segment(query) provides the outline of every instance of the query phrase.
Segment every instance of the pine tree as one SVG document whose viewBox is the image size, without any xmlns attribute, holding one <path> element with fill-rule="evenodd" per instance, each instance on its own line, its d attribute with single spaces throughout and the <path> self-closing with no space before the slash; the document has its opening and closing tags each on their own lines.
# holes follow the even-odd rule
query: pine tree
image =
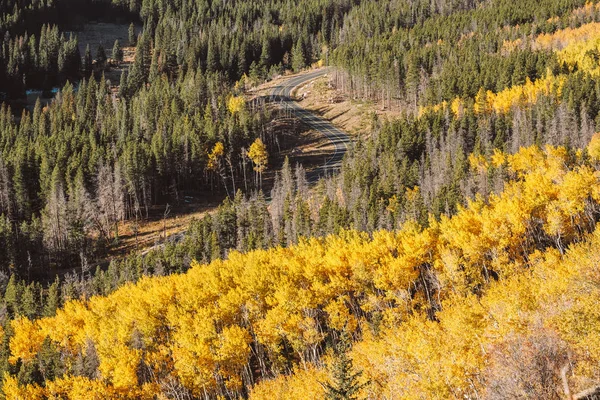
<svg viewBox="0 0 600 400">
<path fill-rule="evenodd" d="M 206 66 L 206 70 L 209 72 L 216 72 L 219 68 L 219 63 L 218 50 L 216 44 L 211 40 L 208 45 L 207 51 Z"/>
<path fill-rule="evenodd" d="M 325 391 L 325 398 L 331 400 L 353 400 L 358 399 L 358 392 L 366 385 L 358 381 L 362 374 L 362 371 L 354 372 L 352 360 L 348 356 L 348 352 L 351 346 L 349 335 L 345 329 L 340 336 L 339 341 L 335 347 L 334 354 L 334 359 L 331 372 L 333 377 L 332 381 L 323 384 Z"/>
<path fill-rule="evenodd" d="M 23 315 L 29 318 L 34 318 L 38 315 L 38 311 L 39 303 L 36 295 L 36 291 L 35 284 L 33 283 L 24 288 L 23 293 L 21 297 L 21 307 Z"/>
<path fill-rule="evenodd" d="M 59 305 L 60 296 L 59 289 L 59 281 L 57 277 L 51 286 L 48 288 L 45 300 L 43 311 L 43 316 L 48 317 L 54 316 Z"/>
<path fill-rule="evenodd" d="M 135 94 L 145 83 L 144 68 L 144 53 L 142 48 L 139 45 L 136 49 L 135 60 L 128 73 L 128 93 L 131 95 Z"/>
<path fill-rule="evenodd" d="M 295 73 L 296 72 L 300 71 L 305 68 L 306 64 L 306 60 L 303 47 L 301 39 L 298 41 L 292 50 L 292 67 Z"/>
<path fill-rule="evenodd" d="M 271 64 L 271 59 L 270 42 L 268 37 L 265 37 L 263 41 L 260 59 L 260 65 L 261 71 L 264 77 L 264 73 L 268 70 L 268 68 Z"/>
<path fill-rule="evenodd" d="M 104 48 L 101 43 L 97 48 L 96 58 L 97 64 L 99 68 L 104 68 L 106 63 L 107 59 L 106 53 Z"/>
<path fill-rule="evenodd" d="M 89 44 L 86 47 L 86 49 L 84 59 L 84 76 L 86 79 L 89 78 L 93 70 L 93 61 Z"/>
<path fill-rule="evenodd" d="M 128 33 L 129 45 L 132 46 L 136 46 L 137 42 L 137 39 L 135 31 L 135 27 L 133 23 L 131 23 L 128 29 Z"/>
<path fill-rule="evenodd" d="M 14 263 L 14 256 L 15 244 L 16 240 L 11 224 L 10 219 L 2 214 L 0 214 L 0 268 L 4 269 L 8 269 L 10 265 Z"/>
<path fill-rule="evenodd" d="M 12 274 L 7 284 L 4 295 L 4 299 L 8 312 L 13 316 L 18 315 L 20 311 L 21 301 L 21 294 L 22 290 L 16 276 Z"/>
<path fill-rule="evenodd" d="M 11 178 L 9 174 L 8 169 L 0 156 L 0 215 L 4 214 L 5 215 L 10 218 L 12 215 L 13 208 L 11 185 Z"/>
<path fill-rule="evenodd" d="M 217 231 L 213 231 L 210 236 L 210 260 L 213 260 L 220 259 L 222 254 L 218 236 L 216 232 Z"/>
<path fill-rule="evenodd" d="M 115 40 L 112 51 L 112 56 L 113 60 L 117 63 L 121 63 L 123 60 L 123 51 L 118 40 Z"/>
<path fill-rule="evenodd" d="M 121 73 L 119 87 L 118 91 L 119 97 L 123 98 L 127 96 L 128 92 L 128 84 L 127 73 L 125 69 L 123 69 Z"/>
</svg>

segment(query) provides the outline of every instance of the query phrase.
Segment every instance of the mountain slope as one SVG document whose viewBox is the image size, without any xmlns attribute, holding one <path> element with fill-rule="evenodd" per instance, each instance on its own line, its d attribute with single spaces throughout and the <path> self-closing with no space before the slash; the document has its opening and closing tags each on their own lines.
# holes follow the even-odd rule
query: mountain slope
<svg viewBox="0 0 600 400">
<path fill-rule="evenodd" d="M 35 369 L 53 352 L 64 362 L 64 376 L 46 378 L 46 386 L 19 386 L 13 377 L 5 377 L 4 390 L 9 398 L 41 398 L 58 394 L 81 399 L 74 391 L 97 393 L 98 398 L 148 398 L 174 390 L 197 397 L 242 395 L 255 383 L 297 370 L 301 377 L 313 364 L 320 368 L 327 343 L 335 343 L 344 329 L 356 340 L 351 355 L 370 383 L 362 390 L 373 399 L 393 394 L 406 398 L 448 398 L 490 393 L 503 375 L 492 374 L 494 368 L 510 368 L 510 346 L 531 346 L 527 340 L 533 334 L 552 342 L 548 351 L 556 351 L 575 366 L 570 382 L 578 388 L 594 380 L 600 354 L 593 335 L 581 330 L 581 322 L 595 323 L 597 312 L 591 301 L 597 293 L 595 264 L 598 233 L 593 233 L 599 215 L 600 185 L 595 159 L 584 152 L 574 154 L 561 147 L 529 147 L 514 155 L 496 153 L 487 168 L 502 168 L 508 178 L 503 193 L 471 202 L 454 216 L 431 219 L 427 228 L 408 221 L 398 232 L 382 231 L 370 235 L 349 231 L 322 239 L 309 239 L 293 247 L 231 254 L 228 260 L 194 266 L 188 273 L 164 278 L 147 278 L 134 285 L 127 285 L 106 297 L 95 297 L 86 302 L 72 300 L 53 317 L 32 321 L 22 318 L 11 322 L 14 335 L 10 340 L 11 362 L 29 364 Z M 253 396 L 266 399 L 287 386 L 275 383 L 259 384 Z M 550 365 L 542 371 L 553 384 L 558 379 Z M 599 138 L 595 138 L 589 150 L 594 157 Z M 319 392 L 317 379 L 310 390 Z M 539 349 L 533 348 L 533 366 Z"/>
</svg>

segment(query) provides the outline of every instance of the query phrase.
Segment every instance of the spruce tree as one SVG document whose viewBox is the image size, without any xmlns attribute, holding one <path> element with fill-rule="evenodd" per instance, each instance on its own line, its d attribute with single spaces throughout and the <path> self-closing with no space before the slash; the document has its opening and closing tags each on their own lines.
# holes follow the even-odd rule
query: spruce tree
<svg viewBox="0 0 600 400">
<path fill-rule="evenodd" d="M 260 65 L 261 71 L 263 75 L 268 71 L 268 68 L 271 64 L 271 59 L 270 42 L 268 37 L 265 37 L 262 44 L 262 47 L 260 59 Z"/>
<path fill-rule="evenodd" d="M 360 383 L 359 380 L 363 371 L 354 372 L 352 360 L 348 356 L 348 352 L 351 346 L 349 335 L 345 329 L 340 336 L 339 341 L 335 347 L 334 352 L 334 360 L 331 366 L 332 380 L 323 384 L 325 391 L 325 398 L 331 400 L 355 400 L 359 398 L 357 393 L 366 385 Z"/>
<path fill-rule="evenodd" d="M 112 56 L 113 60 L 117 63 L 121 63 L 123 60 L 123 51 L 118 40 L 115 40 L 112 51 Z"/>
<path fill-rule="evenodd" d="M 53 283 L 48 289 L 45 298 L 45 302 L 43 310 L 43 316 L 48 317 L 55 315 L 56 311 L 59 306 L 60 298 L 59 285 L 59 281 L 58 276 Z"/>
<path fill-rule="evenodd" d="M 136 46 L 137 42 L 136 38 L 137 39 L 135 31 L 135 27 L 133 23 L 131 23 L 128 29 L 128 33 L 129 45 L 132 46 Z"/>
<path fill-rule="evenodd" d="M 127 73 L 125 69 L 123 69 L 121 73 L 119 87 L 118 91 L 119 97 L 123 98 L 127 96 L 128 90 L 128 84 Z"/>
<path fill-rule="evenodd" d="M 305 58 L 303 46 L 301 40 L 298 41 L 292 50 L 292 69 L 297 72 L 305 68 L 306 64 L 306 60 Z"/>
<path fill-rule="evenodd" d="M 136 53 L 135 60 L 128 73 L 128 79 L 127 83 L 129 96 L 135 94 L 143 85 L 145 81 L 144 73 L 143 69 L 144 59 L 144 54 L 142 49 L 138 46 Z"/>
<path fill-rule="evenodd" d="M 39 303 L 36 295 L 36 291 L 35 284 L 33 283 L 24 288 L 21 298 L 21 307 L 23 315 L 29 318 L 34 318 L 38 315 L 38 311 Z"/>
<path fill-rule="evenodd" d="M 219 69 L 219 65 L 218 50 L 216 44 L 211 40 L 209 43 L 207 50 L 206 66 L 206 70 L 209 72 L 214 72 L 218 70 Z"/>
<path fill-rule="evenodd" d="M 104 48 L 101 43 L 97 48 L 96 58 L 97 64 L 99 68 L 104 68 L 106 63 L 107 59 L 106 53 Z"/>
<path fill-rule="evenodd" d="M 93 61 L 89 44 L 86 47 L 86 49 L 84 59 L 84 76 L 86 79 L 89 78 L 93 70 Z"/>
<path fill-rule="evenodd" d="M 7 284 L 4 295 L 4 299 L 7 309 L 11 316 L 15 316 L 19 314 L 20 310 L 22 289 L 20 284 L 18 281 L 16 275 L 12 274 Z"/>
</svg>

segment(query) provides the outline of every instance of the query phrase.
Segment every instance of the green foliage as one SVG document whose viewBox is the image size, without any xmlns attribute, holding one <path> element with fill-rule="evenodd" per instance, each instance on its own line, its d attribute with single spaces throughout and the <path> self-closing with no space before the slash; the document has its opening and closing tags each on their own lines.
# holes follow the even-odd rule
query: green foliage
<svg viewBox="0 0 600 400">
<path fill-rule="evenodd" d="M 123 55 L 124 57 L 123 51 L 118 40 L 115 40 L 112 51 L 112 59 L 117 63 L 121 63 L 123 60 Z"/>
<path fill-rule="evenodd" d="M 129 26 L 128 31 L 128 36 L 129 46 L 136 46 L 137 42 L 137 37 L 135 29 L 135 26 L 132 22 Z"/>
<path fill-rule="evenodd" d="M 300 39 L 295 45 L 292 50 L 292 68 L 295 72 L 299 72 L 305 68 L 307 63 L 305 53 L 304 47 Z"/>
<path fill-rule="evenodd" d="M 331 400 L 356 400 L 361 389 L 368 385 L 365 383 L 360 383 L 359 379 L 362 375 L 362 372 L 355 372 L 352 360 L 348 354 L 351 347 L 351 340 L 349 335 L 345 329 L 340 336 L 339 340 L 335 347 L 334 353 L 334 357 L 331 363 L 330 369 L 331 369 L 332 380 L 323 384 L 325 391 L 325 398 Z"/>
</svg>

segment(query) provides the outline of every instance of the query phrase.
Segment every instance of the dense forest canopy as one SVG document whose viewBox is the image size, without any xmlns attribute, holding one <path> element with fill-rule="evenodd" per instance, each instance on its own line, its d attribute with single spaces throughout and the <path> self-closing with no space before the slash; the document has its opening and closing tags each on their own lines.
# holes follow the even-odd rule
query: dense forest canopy
<svg viewBox="0 0 600 400">
<path fill-rule="evenodd" d="M 291 394 L 324 398 L 322 380 L 328 379 L 323 363 L 326 348 L 346 335 L 358 339 L 352 348 L 353 358 L 365 373 L 360 390 L 364 397 L 379 398 L 395 394 L 407 398 L 449 398 L 460 392 L 469 397 L 481 392 L 492 398 L 501 398 L 531 384 L 539 398 L 551 398 L 561 378 L 551 374 L 569 361 L 576 364 L 569 380 L 577 388 L 596 375 L 599 354 L 596 347 L 590 352 L 588 347 L 594 340 L 580 329 L 580 319 L 597 320 L 597 269 L 589 267 L 597 261 L 597 229 L 600 189 L 596 165 L 600 138 L 595 137 L 593 161 L 585 153 L 573 157 L 564 147 L 524 148 L 515 155 L 496 153 L 490 163 L 502 165 L 508 173 L 503 193 L 477 199 L 451 217 L 444 217 L 425 228 L 410 220 L 395 232 L 381 230 L 370 235 L 353 231 L 301 241 L 294 247 L 230 254 L 228 261 L 217 260 L 206 266 L 195 263 L 186 274 L 144 279 L 134 285 L 126 285 L 106 297 L 93 297 L 88 301 L 70 300 L 54 316 L 35 320 L 20 317 L 12 321 L 9 364 L 36 367 L 51 362 L 54 375 L 45 375 L 43 384 L 20 385 L 17 377 L 5 377 L 4 390 L 9 397 L 46 398 L 51 395 L 80 398 L 90 391 L 100 397 L 154 398 L 156 392 L 177 398 L 246 397 L 248 388 L 257 383 L 250 398 L 286 398 Z M 503 358 L 502 346 L 520 346 L 532 352 L 515 361 Z M 284 386 L 282 376 L 294 371 L 299 374 Z M 531 362 L 532 371 L 519 370 L 517 362 Z M 537 359 L 554 356 L 548 364 L 535 365 Z"/>
<path fill-rule="evenodd" d="M 185 0 L 10 0 L 0 3 L 0 359 L 1 396 L 8 399 L 65 398 L 73 399 L 352 398 L 587 398 L 578 392 L 600 385 L 597 303 L 600 183 L 600 3 L 577 0 L 508 1 L 444 0 L 284 0 L 223 1 Z M 314 66 L 329 66 L 328 85 L 352 101 L 395 112 L 393 119 L 372 114 L 366 134 L 356 137 L 337 174 L 310 183 L 304 166 L 285 160 L 269 185 L 262 186 L 262 174 L 280 152 L 282 112 L 251 90 L 269 80 Z M 217 208 L 190 223 L 183 234 L 145 251 L 104 259 L 120 243 L 124 223 L 138 226 L 190 198 L 225 200 Z M 93 46 L 81 40 L 84 27 L 99 23 L 127 28 L 128 39 Z"/>
</svg>

